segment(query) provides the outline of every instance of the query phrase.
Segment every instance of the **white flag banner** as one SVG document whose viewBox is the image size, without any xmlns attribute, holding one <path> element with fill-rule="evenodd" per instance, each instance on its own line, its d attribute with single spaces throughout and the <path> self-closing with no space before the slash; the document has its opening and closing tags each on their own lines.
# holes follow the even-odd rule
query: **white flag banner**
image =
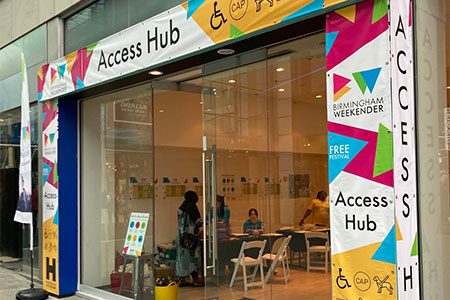
<svg viewBox="0 0 450 300">
<path fill-rule="evenodd" d="M 31 150 L 30 127 L 30 111 L 29 104 L 28 85 L 26 67 L 24 56 L 22 53 L 22 79 L 21 114 L 21 127 L 20 150 L 19 184 L 19 197 L 16 211 L 14 219 L 15 221 L 32 225 L 32 205 L 31 192 L 32 188 L 31 167 Z M 30 247 L 32 247 L 32 238 L 30 241 Z M 32 228 L 30 230 L 32 233 Z"/>
</svg>

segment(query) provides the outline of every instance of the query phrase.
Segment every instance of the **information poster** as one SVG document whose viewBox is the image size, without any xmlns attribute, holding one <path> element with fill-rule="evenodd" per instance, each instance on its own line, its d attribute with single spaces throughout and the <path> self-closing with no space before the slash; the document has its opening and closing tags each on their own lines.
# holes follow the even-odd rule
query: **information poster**
<svg viewBox="0 0 450 300">
<path fill-rule="evenodd" d="M 369 0 L 328 14 L 326 24 L 326 43 L 328 139 L 330 204 L 332 268 L 332 283 L 333 299 L 397 299 L 396 272 L 396 231 L 394 212 L 393 146 L 390 79 L 388 1 Z"/>
<path fill-rule="evenodd" d="M 127 232 L 123 249 L 123 254 L 137 257 L 141 256 L 144 243 L 149 220 L 149 213 L 140 213 L 134 212 L 130 214 L 130 219 Z"/>
</svg>

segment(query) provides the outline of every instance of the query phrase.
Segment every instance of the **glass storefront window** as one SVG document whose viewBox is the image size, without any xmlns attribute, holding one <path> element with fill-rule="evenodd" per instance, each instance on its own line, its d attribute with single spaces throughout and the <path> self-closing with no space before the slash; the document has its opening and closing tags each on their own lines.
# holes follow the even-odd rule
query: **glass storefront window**
<svg viewBox="0 0 450 300">
<path fill-rule="evenodd" d="M 450 110 L 450 25 L 449 21 L 450 13 L 450 2 L 443 0 L 421 0 L 416 2 L 416 40 L 417 96 L 418 157 L 419 169 L 418 176 L 419 192 L 421 249 L 422 265 L 422 287 L 423 299 L 450 299 L 449 275 L 450 255 L 450 199 L 449 192 Z"/>
<path fill-rule="evenodd" d="M 3 265 L 12 269 L 25 270 L 30 268 L 29 235 L 29 226 L 13 221 L 19 194 L 19 175 L 20 153 L 20 141 L 21 111 L 20 108 L 9 111 L 0 113 L 0 221 L 0 254 L 3 258 Z M 38 214 L 39 210 L 38 191 L 38 121 L 38 105 L 30 105 L 30 112 L 32 159 L 32 200 L 34 235 L 34 254 L 35 258 L 39 258 L 39 240 L 40 224 Z M 38 269 L 39 259 L 35 259 L 33 267 Z"/>
<path fill-rule="evenodd" d="M 185 1 L 179 0 L 153 1 L 141 0 L 128 0 L 124 1 L 106 0 L 99 0 L 65 20 L 65 53 L 69 53 L 87 46 L 115 33 L 147 19 L 180 4 Z"/>
<path fill-rule="evenodd" d="M 82 156 L 81 174 L 82 216 L 82 270 L 81 284 L 124 295 L 131 296 L 134 292 L 130 290 L 138 285 L 132 285 L 131 280 L 140 282 L 139 293 L 145 293 L 152 277 L 151 271 L 153 236 L 152 220 L 153 216 L 153 166 L 152 109 L 151 94 L 147 86 L 140 86 L 82 102 Z M 151 213 L 146 232 L 142 256 L 137 260 L 130 260 L 124 264 L 123 250 L 131 212 Z M 120 291 L 120 277 L 123 270 L 125 283 Z M 136 271 L 138 275 L 132 275 Z"/>
</svg>

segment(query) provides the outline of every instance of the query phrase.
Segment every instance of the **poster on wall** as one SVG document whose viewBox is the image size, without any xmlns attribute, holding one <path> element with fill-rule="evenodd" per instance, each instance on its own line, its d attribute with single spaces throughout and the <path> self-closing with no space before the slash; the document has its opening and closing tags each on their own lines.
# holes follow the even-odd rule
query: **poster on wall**
<svg viewBox="0 0 450 300">
<path fill-rule="evenodd" d="M 308 174 L 293 174 L 289 175 L 289 198 L 310 197 L 310 175 Z"/>
<path fill-rule="evenodd" d="M 123 254 L 137 257 L 141 256 L 146 234 L 146 232 L 148 225 L 149 217 L 149 213 L 143 213 L 131 212 L 130 219 L 126 236 L 123 248 Z"/>
<path fill-rule="evenodd" d="M 38 101 L 46 100 L 75 91 L 156 65 L 233 39 L 241 37 L 259 30 L 315 13 L 350 0 L 332 0 L 312 1 L 308 0 L 286 1 L 263 1 L 241 0 L 220 1 L 214 0 L 204 0 L 200 1 L 187 1 L 147 20 L 139 23 L 89 46 L 69 54 L 51 63 L 39 68 L 38 73 L 42 79 L 38 81 Z"/>
<path fill-rule="evenodd" d="M 221 194 L 225 199 L 225 203 L 228 203 L 228 201 L 232 201 L 236 199 L 235 192 L 236 192 L 235 181 L 235 175 L 222 175 L 221 178 L 222 187 L 221 190 Z"/>
<path fill-rule="evenodd" d="M 43 198 L 42 202 L 43 226 L 42 224 L 43 238 L 42 252 L 43 258 L 43 274 L 42 276 L 44 289 L 52 294 L 59 295 L 59 281 L 58 238 L 59 234 L 58 219 L 58 205 L 59 201 L 58 184 L 59 184 L 57 163 L 58 159 L 58 100 L 52 100 L 43 103 L 43 134 L 42 138 L 43 144 L 43 151 L 42 164 L 43 168 L 42 172 L 43 191 L 42 189 Z"/>
<path fill-rule="evenodd" d="M 326 46 L 328 138 L 331 240 L 332 266 L 332 283 L 333 299 L 396 299 L 396 229 L 394 221 L 393 156 L 392 150 L 393 146 L 389 73 L 389 43 L 388 6 L 387 1 L 368 0 L 328 14 L 326 20 Z"/>
<path fill-rule="evenodd" d="M 391 26 L 391 60 L 393 117 L 394 147 L 394 158 L 395 164 L 394 168 L 397 230 L 397 267 L 398 299 L 406 299 L 411 300 L 420 299 L 419 266 L 418 225 L 417 204 L 416 153 L 415 126 L 414 72 L 413 45 L 413 26 L 412 4 L 411 0 L 397 0 L 391 2 L 390 10 Z M 443 132 L 447 132 L 448 125 Z M 447 133 L 445 137 L 447 142 Z"/>
</svg>

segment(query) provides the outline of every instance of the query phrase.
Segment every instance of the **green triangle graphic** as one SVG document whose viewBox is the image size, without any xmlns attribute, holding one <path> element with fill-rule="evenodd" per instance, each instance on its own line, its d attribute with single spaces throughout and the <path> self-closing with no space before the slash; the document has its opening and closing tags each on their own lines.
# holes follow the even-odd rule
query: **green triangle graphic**
<svg viewBox="0 0 450 300">
<path fill-rule="evenodd" d="M 89 56 L 92 51 L 93 51 L 96 46 L 97 46 L 98 42 L 97 42 L 95 43 L 94 43 L 88 46 L 87 49 L 87 56 Z"/>
<path fill-rule="evenodd" d="M 57 164 L 55 161 L 54 167 L 53 180 L 53 181 L 55 185 L 58 181 L 58 175 Z"/>
<path fill-rule="evenodd" d="M 363 94 L 364 94 L 367 88 L 367 85 L 361 73 L 359 72 L 357 72 L 352 74 L 360 89 Z"/>
<path fill-rule="evenodd" d="M 230 26 L 230 39 L 236 38 L 245 34 L 245 33 L 232 24 Z"/>
<path fill-rule="evenodd" d="M 379 126 L 377 144 L 373 176 L 375 177 L 388 171 L 393 169 L 393 139 L 392 132 L 386 127 L 380 123 Z"/>
<path fill-rule="evenodd" d="M 418 251 L 419 253 L 418 246 L 418 235 L 416 231 L 415 239 L 411 250 L 411 256 L 418 256 Z"/>
<path fill-rule="evenodd" d="M 378 21 L 384 17 L 388 12 L 388 5 L 387 0 L 374 0 L 374 7 L 372 20 L 372 24 L 376 23 Z"/>
</svg>

